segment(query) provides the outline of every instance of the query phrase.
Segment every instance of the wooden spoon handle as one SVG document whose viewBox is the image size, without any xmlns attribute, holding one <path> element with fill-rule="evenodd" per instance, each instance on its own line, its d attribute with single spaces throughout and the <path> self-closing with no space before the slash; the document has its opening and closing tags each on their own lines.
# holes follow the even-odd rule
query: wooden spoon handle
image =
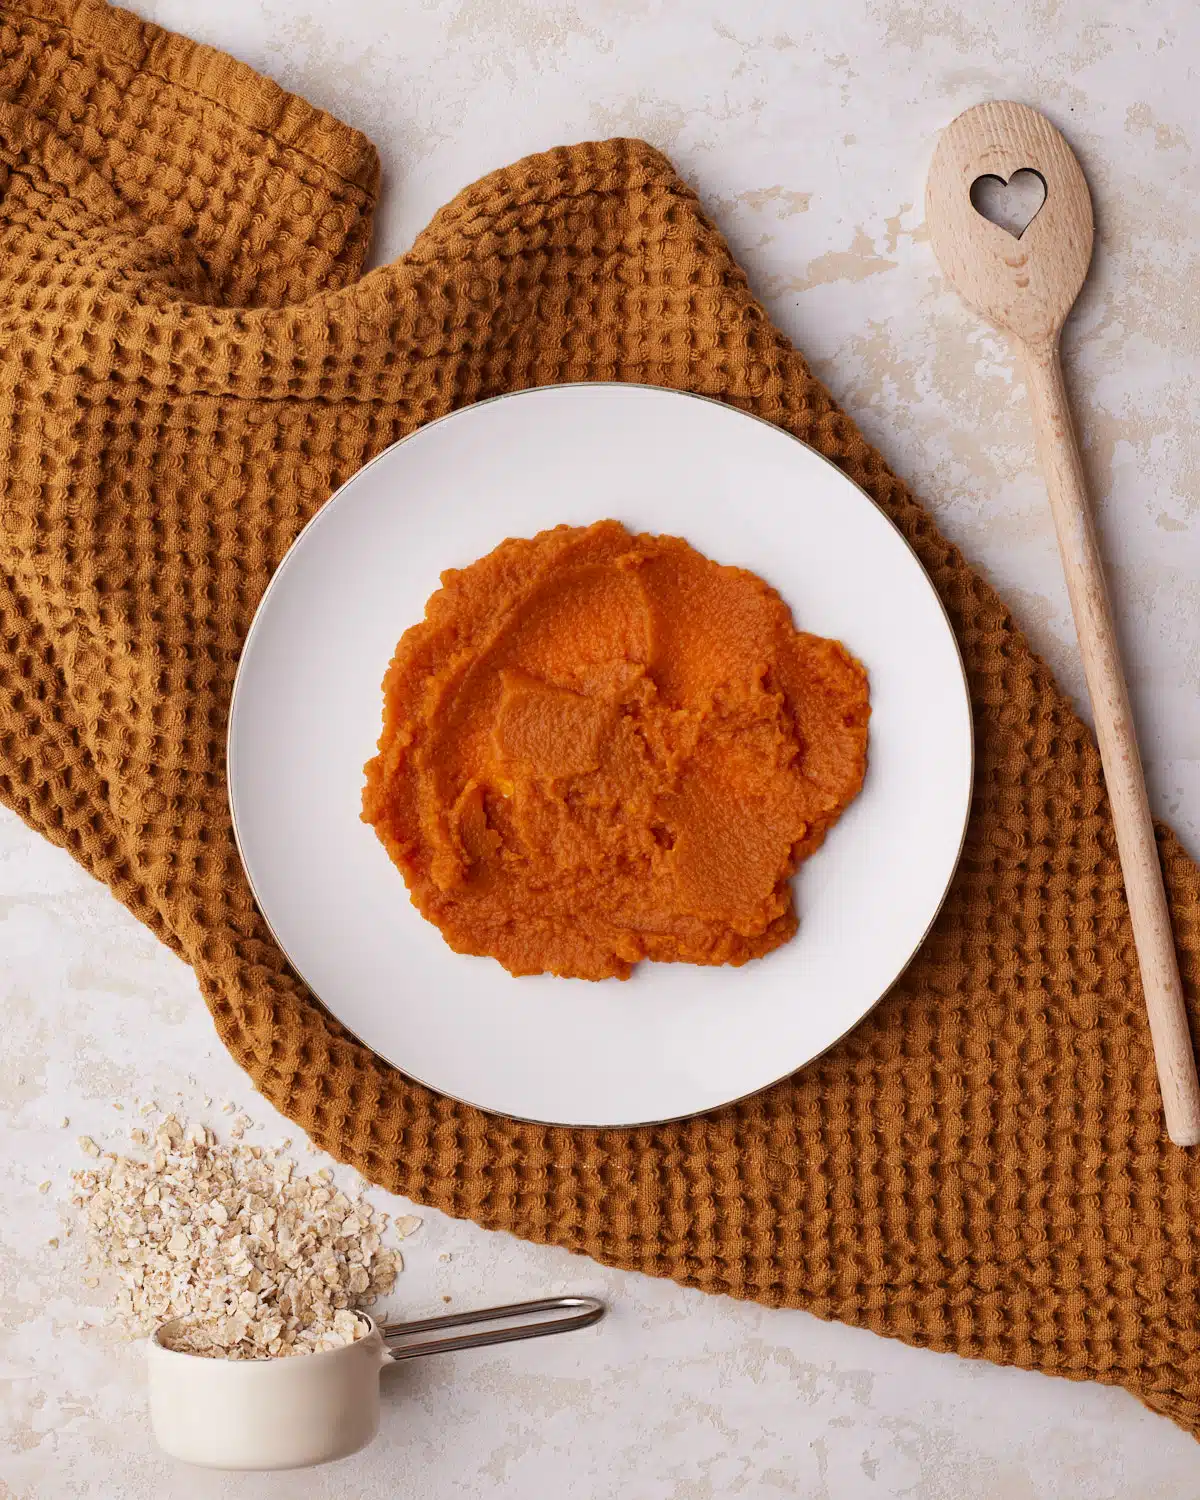
<svg viewBox="0 0 1200 1500">
<path fill-rule="evenodd" d="M 1103 570 L 1055 341 L 1046 346 L 1024 348 L 1026 375 L 1040 459 L 1049 496 L 1078 637 L 1121 862 L 1169 1136 L 1179 1146 L 1200 1144 L 1200 1089 L 1149 804 Z"/>
</svg>

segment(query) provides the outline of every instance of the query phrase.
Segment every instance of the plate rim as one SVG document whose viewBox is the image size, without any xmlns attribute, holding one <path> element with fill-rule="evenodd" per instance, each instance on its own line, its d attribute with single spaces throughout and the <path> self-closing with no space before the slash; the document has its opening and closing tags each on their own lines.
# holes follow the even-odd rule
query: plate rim
<svg viewBox="0 0 1200 1500">
<path fill-rule="evenodd" d="M 825 454 L 778 423 L 719 397 L 645 382 L 608 380 L 551 382 L 480 398 L 424 422 L 377 453 L 339 484 L 295 536 L 274 569 L 258 601 L 240 648 L 230 697 L 225 739 L 225 772 L 227 800 L 236 850 L 257 912 L 291 970 L 317 1002 L 358 1045 L 409 1080 L 436 1095 L 496 1119 L 549 1128 L 590 1131 L 645 1129 L 703 1117 L 741 1104 L 768 1091 L 820 1060 L 870 1017 L 904 975 L 925 942 L 942 911 L 961 862 L 970 820 L 976 765 L 974 717 L 970 686 L 962 651 L 947 608 L 915 548 L 894 521 L 862 485 Z M 621 1124 L 564 1122 L 510 1113 L 461 1097 L 431 1083 L 384 1055 L 346 1024 L 305 975 L 274 928 L 250 870 L 242 841 L 233 773 L 235 727 L 239 690 L 248 649 L 288 559 L 337 501 L 362 474 L 420 434 L 480 407 L 549 391 L 600 389 L 645 392 L 715 405 L 766 427 L 804 448 L 836 473 L 862 495 L 909 553 L 941 615 L 954 648 L 966 709 L 966 796 L 958 845 L 945 882 L 927 923 L 890 983 L 851 1024 L 810 1057 L 749 1091 L 693 1111 Z"/>
</svg>

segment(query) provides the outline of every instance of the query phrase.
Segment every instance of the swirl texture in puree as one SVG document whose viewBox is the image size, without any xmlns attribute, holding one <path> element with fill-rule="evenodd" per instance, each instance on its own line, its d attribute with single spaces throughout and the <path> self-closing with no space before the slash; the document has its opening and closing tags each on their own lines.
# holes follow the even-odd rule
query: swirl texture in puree
<svg viewBox="0 0 1200 1500">
<path fill-rule="evenodd" d="M 367 769 L 362 811 L 403 873 L 414 903 L 458 953 L 493 956 L 512 973 L 625 979 L 640 959 L 735 965 L 769 953 L 798 928 L 789 879 L 856 794 L 865 772 L 869 702 L 866 672 L 838 642 L 797 631 L 780 596 L 754 573 L 710 561 L 679 538 L 631 534 L 614 520 L 510 540 L 467 568 L 445 572 L 422 621 L 403 635 L 384 681 L 384 731 Z"/>
</svg>

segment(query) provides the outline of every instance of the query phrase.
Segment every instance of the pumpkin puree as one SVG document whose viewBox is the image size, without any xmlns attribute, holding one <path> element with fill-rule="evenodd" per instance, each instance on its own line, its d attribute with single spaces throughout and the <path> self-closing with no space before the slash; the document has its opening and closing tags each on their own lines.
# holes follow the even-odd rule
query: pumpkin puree
<svg viewBox="0 0 1200 1500">
<path fill-rule="evenodd" d="M 788 879 L 859 790 L 865 770 L 869 706 L 866 673 L 838 642 L 795 631 L 787 605 L 759 576 L 710 561 L 678 538 L 631 534 L 613 520 L 583 528 L 561 526 L 528 540 L 509 540 L 466 569 L 446 571 L 422 622 L 405 633 L 387 673 L 380 753 L 367 764 L 363 811 L 407 881 L 413 902 L 456 952 L 492 956 L 512 973 L 625 979 L 640 959 L 738 965 L 786 942 L 798 927 Z"/>
</svg>

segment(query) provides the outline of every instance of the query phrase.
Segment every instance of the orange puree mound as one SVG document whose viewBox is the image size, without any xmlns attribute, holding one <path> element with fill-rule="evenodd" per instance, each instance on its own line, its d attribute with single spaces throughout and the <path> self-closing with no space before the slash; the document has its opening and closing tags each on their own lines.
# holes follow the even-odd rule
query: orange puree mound
<svg viewBox="0 0 1200 1500">
<path fill-rule="evenodd" d="M 446 571 L 422 622 L 403 635 L 384 681 L 384 725 L 377 756 L 367 764 L 363 813 L 404 875 L 414 903 L 457 952 L 493 956 L 514 975 L 544 973 L 592 979 L 627 977 L 639 959 L 737 965 L 786 943 L 798 927 L 788 879 L 858 792 L 865 771 L 869 706 L 866 673 L 838 642 L 795 631 L 785 602 L 754 573 L 709 561 L 680 538 L 632 535 L 613 520 L 582 528 L 561 526 L 528 540 L 509 540 L 466 569 Z"/>
</svg>

